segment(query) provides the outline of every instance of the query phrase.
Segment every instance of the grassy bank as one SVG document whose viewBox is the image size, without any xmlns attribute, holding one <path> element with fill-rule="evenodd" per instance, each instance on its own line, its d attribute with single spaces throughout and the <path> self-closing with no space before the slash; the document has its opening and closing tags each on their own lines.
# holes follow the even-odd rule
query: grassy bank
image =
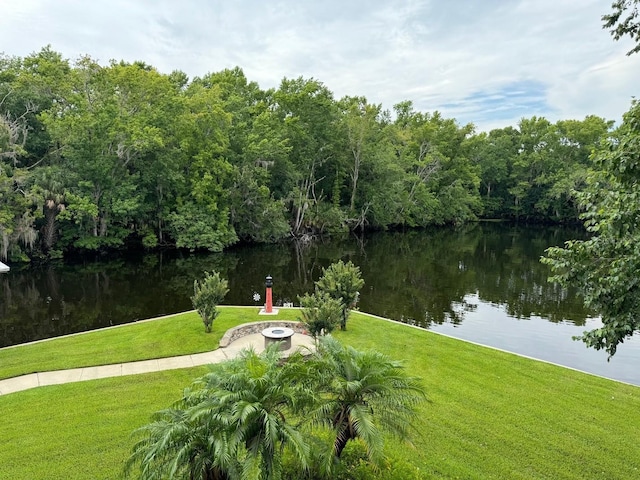
<svg viewBox="0 0 640 480">
<path fill-rule="evenodd" d="M 0 349 L 0 379 L 38 372 L 143 360 L 209 351 L 217 348 L 220 339 L 227 329 L 243 323 L 264 320 L 264 316 L 258 315 L 259 309 L 254 307 L 238 308 L 232 307 L 222 308 L 222 314 L 215 320 L 213 333 L 205 333 L 203 324 L 197 313 L 193 312 L 112 328 L 89 332 L 11 348 Z M 294 320 L 299 314 L 297 310 L 280 309 L 278 315 L 267 318 L 278 320 Z"/>
<path fill-rule="evenodd" d="M 524 479 L 541 478 L 555 479 L 638 478 L 640 474 L 640 448 L 637 444 L 637 433 L 640 429 L 640 388 L 602 379 L 361 315 L 355 313 L 346 332 L 337 332 L 337 338 L 360 349 L 374 348 L 405 362 L 410 372 L 422 378 L 430 401 L 421 406 L 420 419 L 416 424 L 413 447 L 389 442 L 388 451 L 395 465 L 403 465 L 406 478 Z M 0 410 L 3 414 L 0 430 L 3 446 L 0 450 L 0 478 L 103 479 L 119 478 L 121 466 L 131 447 L 130 431 L 148 421 L 151 413 L 169 405 L 203 368 L 198 368 L 40 388 L 0 397 Z M 389 472 L 381 471 L 379 478 L 388 478 Z"/>
</svg>

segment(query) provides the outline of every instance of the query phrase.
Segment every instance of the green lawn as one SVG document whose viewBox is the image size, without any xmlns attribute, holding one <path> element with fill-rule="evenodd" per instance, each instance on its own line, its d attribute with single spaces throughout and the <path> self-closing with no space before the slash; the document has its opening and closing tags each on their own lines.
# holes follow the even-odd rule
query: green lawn
<svg viewBox="0 0 640 480">
<path fill-rule="evenodd" d="M 640 448 L 637 441 L 640 428 L 640 388 L 630 386 L 500 352 L 359 314 L 353 314 L 346 332 L 336 332 L 336 338 L 359 349 L 374 348 L 405 362 L 409 372 L 422 378 L 429 400 L 421 406 L 420 419 L 415 426 L 413 447 L 389 441 L 387 447 L 393 468 L 402 468 L 402 478 L 489 479 L 623 479 L 640 478 Z M 23 479 L 120 479 L 121 466 L 131 447 L 130 431 L 148 421 L 151 413 L 169 405 L 194 378 L 206 370 L 197 368 L 39 388 L 0 397 L 1 423 L 0 478 Z M 184 354 L 196 343 L 180 338 L 175 348 Z M 216 327 L 221 327 L 223 317 L 243 314 L 225 308 Z M 95 332 L 94 343 L 110 343 L 100 336 L 106 332 Z M 121 336 L 127 328 L 152 326 L 155 322 L 124 327 Z M 378 478 L 388 478 L 393 472 L 382 470 Z M 190 336 L 200 335 L 197 327 Z M 134 349 L 135 335 L 129 347 Z"/>
<path fill-rule="evenodd" d="M 197 313 L 191 312 L 149 321 L 84 333 L 79 335 L 57 338 L 43 342 L 10 348 L 0 349 L 0 379 L 37 372 L 142 360 L 209 351 L 218 348 L 219 341 L 227 329 L 243 323 L 263 320 L 267 317 L 258 315 L 259 308 L 253 307 L 221 307 L 221 315 L 214 321 L 213 332 L 205 333 L 202 321 Z M 280 309 L 278 315 L 267 318 L 276 320 L 295 320 L 299 314 L 298 310 Z"/>
</svg>

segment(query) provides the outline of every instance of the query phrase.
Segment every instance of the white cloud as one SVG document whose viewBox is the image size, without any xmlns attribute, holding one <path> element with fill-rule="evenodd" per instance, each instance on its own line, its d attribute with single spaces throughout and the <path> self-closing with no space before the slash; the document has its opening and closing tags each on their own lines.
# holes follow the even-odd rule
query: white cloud
<svg viewBox="0 0 640 480">
<path fill-rule="evenodd" d="M 363 95 L 389 109 L 397 102 L 410 99 L 419 111 L 439 110 L 463 123 L 474 122 L 482 129 L 515 124 L 522 116 L 541 115 L 553 121 L 563 118 L 582 118 L 591 113 L 618 121 L 637 91 L 640 55 L 625 57 L 630 42 L 616 43 L 601 27 L 600 16 L 609 10 L 609 3 L 601 0 L 501 0 L 399 1 L 367 0 L 308 2 L 289 0 L 269 2 L 243 0 L 232 2 L 197 0 L 95 0 L 91 2 L 76 0 L 3 0 L 0 22 L 0 45 L 6 54 L 24 56 L 49 44 L 69 59 L 85 53 L 104 64 L 110 59 L 143 60 L 166 72 L 180 68 L 192 77 L 238 65 L 263 88 L 277 87 L 282 77 L 313 77 L 324 82 L 336 95 Z M 512 88 L 531 89 L 514 96 Z"/>
</svg>

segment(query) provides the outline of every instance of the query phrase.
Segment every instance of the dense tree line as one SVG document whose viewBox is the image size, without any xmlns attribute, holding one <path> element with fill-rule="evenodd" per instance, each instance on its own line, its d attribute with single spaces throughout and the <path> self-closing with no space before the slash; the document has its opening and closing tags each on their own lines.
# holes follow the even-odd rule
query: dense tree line
<svg viewBox="0 0 640 480">
<path fill-rule="evenodd" d="M 335 98 L 326 86 L 316 79 L 283 79 L 278 89 L 263 90 L 238 68 L 190 79 L 180 70 L 165 75 L 143 62 L 113 62 L 103 67 L 87 56 L 71 62 L 48 47 L 23 58 L 0 55 L 0 258 L 56 257 L 70 251 L 92 251 L 133 246 L 171 246 L 218 251 L 239 241 L 270 242 L 290 236 L 299 237 L 361 230 L 463 223 L 481 217 L 563 222 L 579 219 L 575 191 L 581 189 L 592 166 L 589 154 L 611 132 L 612 124 L 599 117 L 552 122 L 540 117 L 523 118 L 517 126 L 477 133 L 473 124 L 462 125 L 437 113 L 417 112 L 408 100 L 388 111 L 362 97 Z"/>
</svg>

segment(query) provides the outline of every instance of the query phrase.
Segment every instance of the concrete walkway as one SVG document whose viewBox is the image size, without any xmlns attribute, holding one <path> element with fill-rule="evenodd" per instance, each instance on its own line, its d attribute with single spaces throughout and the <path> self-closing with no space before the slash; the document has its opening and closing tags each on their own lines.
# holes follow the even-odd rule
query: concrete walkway
<svg viewBox="0 0 640 480">
<path fill-rule="evenodd" d="M 224 348 L 219 348 L 213 351 L 195 354 L 133 362 L 36 373 L 0 380 L 0 395 L 4 395 L 41 386 L 54 385 L 127 375 L 131 375 L 198 366 L 217 363 L 233 358 L 242 350 L 252 345 L 256 352 L 262 352 L 264 348 L 264 337 L 259 333 L 244 336 L 236 340 Z M 313 348 L 314 344 L 313 339 L 309 336 L 297 333 L 293 335 L 291 348 L 283 353 L 287 356 L 298 349 Z"/>
</svg>

